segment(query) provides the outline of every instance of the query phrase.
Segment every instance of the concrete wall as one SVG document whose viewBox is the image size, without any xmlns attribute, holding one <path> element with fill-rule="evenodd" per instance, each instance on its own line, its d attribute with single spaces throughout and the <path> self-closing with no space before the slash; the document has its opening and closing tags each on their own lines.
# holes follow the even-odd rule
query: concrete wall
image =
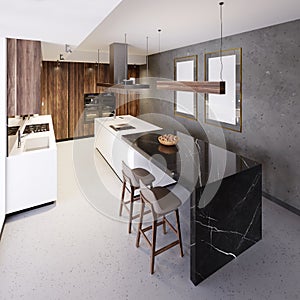
<svg viewBox="0 0 300 300">
<path fill-rule="evenodd" d="M 0 130 L 0 189 L 0 232 L 1 232 L 5 217 L 6 192 L 6 140 L 7 142 L 6 130 L 6 88 L 6 39 L 0 36 L 0 125 L 1 123 Z"/>
<path fill-rule="evenodd" d="M 243 129 L 241 133 L 224 130 L 228 150 L 235 152 L 263 163 L 263 190 L 267 193 L 300 210 L 300 80 L 300 20 L 294 21 L 224 38 L 224 49 L 236 48 L 241 47 L 243 52 L 242 61 L 243 79 L 243 97 L 242 101 L 243 109 Z M 219 40 L 211 41 L 169 51 L 155 55 L 149 56 L 149 76 L 173 79 L 174 69 L 174 58 L 191 55 L 198 55 L 198 80 L 204 80 L 204 52 L 219 51 Z M 216 136 L 215 143 L 218 144 L 217 131 L 216 127 L 204 123 L 204 94 L 198 94 L 198 122 L 176 117 L 193 135 L 205 138 L 205 132 Z M 172 95 L 168 104 L 161 101 L 142 101 L 141 108 L 141 113 L 154 112 L 174 116 Z"/>
</svg>

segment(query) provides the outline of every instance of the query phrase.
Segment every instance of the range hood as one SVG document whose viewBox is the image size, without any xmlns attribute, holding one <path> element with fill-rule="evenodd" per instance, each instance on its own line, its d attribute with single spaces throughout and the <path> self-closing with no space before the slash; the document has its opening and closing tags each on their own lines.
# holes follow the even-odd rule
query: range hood
<svg viewBox="0 0 300 300">
<path fill-rule="evenodd" d="M 122 83 L 124 79 L 127 79 L 128 69 L 128 45 L 124 43 L 114 43 L 109 46 L 109 54 L 110 62 L 109 66 L 110 74 L 110 83 L 113 84 L 118 84 Z"/>
<path fill-rule="evenodd" d="M 112 43 L 109 47 L 109 58 L 110 83 L 97 83 L 97 86 L 108 87 L 112 87 L 118 89 L 138 89 L 149 88 L 149 85 L 141 84 L 134 84 L 133 81 L 127 79 L 128 73 L 128 44 L 124 43 Z"/>
</svg>

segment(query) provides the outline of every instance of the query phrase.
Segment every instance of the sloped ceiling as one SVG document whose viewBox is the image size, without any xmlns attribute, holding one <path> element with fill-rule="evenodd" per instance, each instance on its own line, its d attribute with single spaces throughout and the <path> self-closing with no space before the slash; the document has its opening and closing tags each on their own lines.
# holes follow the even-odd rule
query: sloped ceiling
<svg viewBox="0 0 300 300">
<path fill-rule="evenodd" d="M 107 62 L 109 45 L 114 42 L 124 42 L 124 36 L 126 32 L 129 48 L 129 61 L 140 63 L 146 52 L 146 37 L 149 36 L 149 54 L 159 52 L 157 28 L 163 29 L 160 35 L 160 52 L 217 38 L 220 37 L 219 1 L 213 0 L 122 0 L 62 0 L 0 0 L 0 35 L 4 36 L 42 40 L 45 59 L 51 59 L 56 60 L 61 52 L 67 60 L 88 61 L 96 61 L 99 48 L 101 62 Z M 224 36 L 235 34 L 290 21 L 300 19 L 300 0 L 226 0 L 223 9 L 223 28 Z M 64 52 L 64 44 L 72 45 L 73 53 L 69 54 Z"/>
<path fill-rule="evenodd" d="M 98 24 L 102 22 L 107 15 L 122 1 L 120 0 L 90 0 L 86 1 L 82 0 L 0 0 L 0 36 L 25 39 L 39 40 L 57 44 L 69 44 L 77 46 L 85 39 Z"/>
</svg>

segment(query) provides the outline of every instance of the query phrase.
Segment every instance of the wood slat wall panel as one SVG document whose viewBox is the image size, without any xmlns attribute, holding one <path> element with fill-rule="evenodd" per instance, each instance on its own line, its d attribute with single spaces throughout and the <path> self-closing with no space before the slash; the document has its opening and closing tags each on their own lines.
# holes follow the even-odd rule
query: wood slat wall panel
<svg viewBox="0 0 300 300">
<path fill-rule="evenodd" d="M 84 63 L 69 63 L 69 138 L 78 137 L 84 136 L 83 116 L 84 106 Z"/>
<path fill-rule="evenodd" d="M 53 124 L 55 133 L 56 140 L 66 139 L 69 137 L 68 122 L 68 96 L 68 72 L 68 64 L 61 62 L 58 67 L 56 62 L 43 62 L 42 72 L 41 87 L 41 93 L 42 105 L 41 114 L 48 114 L 52 115 Z"/>
<path fill-rule="evenodd" d="M 40 69 L 41 65 L 41 42 L 37 41 L 17 40 L 17 115 L 25 115 L 35 113 L 40 113 L 40 93 L 41 71 Z"/>
<path fill-rule="evenodd" d="M 139 113 L 139 94 L 135 92 L 131 91 L 129 91 L 128 94 L 127 102 L 128 104 L 128 114 L 132 115 L 133 116 L 137 116 Z"/>
<path fill-rule="evenodd" d="M 47 67 L 48 62 L 43 62 L 42 66 L 41 75 L 41 112 L 40 110 L 41 115 L 46 115 L 48 112 L 48 99 L 47 95 L 48 81 L 48 65 Z"/>
<path fill-rule="evenodd" d="M 16 72 L 17 62 L 17 40 L 15 39 L 7 39 L 7 115 L 10 116 L 15 116 L 16 114 L 16 104 L 17 80 L 16 82 L 17 76 Z"/>
<path fill-rule="evenodd" d="M 109 64 L 99 64 L 99 70 L 97 65 L 97 73 L 98 71 L 96 78 L 97 83 L 99 82 L 104 83 L 108 83 L 109 81 L 110 75 Z M 107 88 L 105 87 L 103 87 L 97 86 L 97 92 L 102 93 L 102 92 L 106 92 Z"/>
<path fill-rule="evenodd" d="M 96 93 L 97 91 L 96 85 L 97 75 L 97 66 L 96 64 L 88 63 L 84 63 L 84 82 L 83 80 L 84 86 L 84 93 Z"/>
<path fill-rule="evenodd" d="M 69 84 L 68 83 L 68 76 L 69 74 L 68 69 L 69 65 L 66 63 L 61 63 L 60 67 L 56 69 L 56 75 L 57 73 L 56 80 L 57 91 L 56 96 L 56 112 L 58 116 L 57 121 L 57 130 L 58 134 L 57 139 L 65 139 L 69 137 L 68 124 L 69 124 L 68 103 L 69 103 L 68 88 Z"/>
<path fill-rule="evenodd" d="M 128 113 L 127 95 L 127 93 L 115 93 L 116 99 L 116 115 L 127 115 Z"/>
</svg>

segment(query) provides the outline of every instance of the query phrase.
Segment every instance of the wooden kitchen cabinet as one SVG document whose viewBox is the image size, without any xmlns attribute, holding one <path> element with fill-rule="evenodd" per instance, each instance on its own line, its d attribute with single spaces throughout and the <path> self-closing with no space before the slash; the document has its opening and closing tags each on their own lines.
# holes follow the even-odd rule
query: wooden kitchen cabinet
<svg viewBox="0 0 300 300">
<path fill-rule="evenodd" d="M 21 115 L 36 114 L 40 114 L 40 95 L 41 73 L 42 54 L 41 51 L 41 42 L 37 41 L 14 39 L 7 39 L 7 115 L 10 116 Z"/>
<path fill-rule="evenodd" d="M 84 122 L 84 93 L 98 93 L 107 91 L 107 88 L 97 86 L 97 82 L 108 82 L 109 78 L 109 64 L 101 64 L 74 62 L 63 62 L 43 61 L 41 84 L 41 114 L 51 114 L 53 118 L 54 130 L 55 130 L 56 140 L 72 139 L 73 138 L 91 136 L 94 134 L 94 122 Z M 138 95 L 134 92 L 128 92 L 128 95 L 116 94 L 117 105 L 121 105 L 116 114 L 130 114 L 137 117 L 139 108 Z M 128 66 L 128 74 L 137 76 L 139 70 L 138 66 Z"/>
<path fill-rule="evenodd" d="M 132 91 L 128 91 L 116 89 L 114 92 L 116 97 L 116 115 L 128 115 L 137 116 L 139 113 L 139 94 L 136 92 Z M 117 91 L 119 90 L 120 92 Z"/>
<path fill-rule="evenodd" d="M 78 137 L 91 136 L 94 134 L 94 123 L 89 122 L 89 123 L 84 122 L 84 93 L 95 93 L 99 92 L 97 89 L 97 74 L 98 66 L 93 63 L 82 63 L 70 62 L 69 65 L 69 138 L 74 138 Z"/>
<path fill-rule="evenodd" d="M 43 62 L 42 70 L 41 83 L 42 81 L 41 90 L 41 114 L 46 115 L 50 114 L 53 120 L 53 124 L 56 140 L 68 139 L 69 135 L 69 131 L 68 127 L 69 121 L 69 113 L 68 108 L 69 96 L 69 92 L 68 90 L 69 86 L 68 79 L 69 81 L 68 72 L 68 63 L 47 62 Z"/>
<path fill-rule="evenodd" d="M 69 107 L 68 105 L 69 113 L 69 138 L 84 136 L 84 125 L 83 121 L 84 103 L 83 95 L 84 95 L 84 63 L 69 63 Z"/>
</svg>

